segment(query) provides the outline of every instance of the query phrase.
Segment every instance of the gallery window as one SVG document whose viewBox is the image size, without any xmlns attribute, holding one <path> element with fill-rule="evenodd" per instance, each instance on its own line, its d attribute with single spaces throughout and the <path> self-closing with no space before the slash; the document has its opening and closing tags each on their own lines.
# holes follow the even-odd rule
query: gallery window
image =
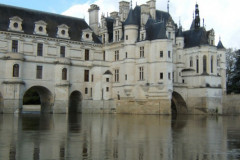
<svg viewBox="0 0 240 160">
<path fill-rule="evenodd" d="M 13 77 L 19 77 L 19 65 L 18 64 L 14 64 L 13 67 Z"/>
<path fill-rule="evenodd" d="M 115 77 L 115 82 L 119 82 L 119 69 L 116 69 L 115 72 L 115 76 L 114 79 Z"/>
<path fill-rule="evenodd" d="M 60 49 L 60 57 L 65 57 L 65 46 L 61 46 Z"/>
<path fill-rule="evenodd" d="M 37 56 L 42 56 L 43 54 L 43 44 L 42 43 L 38 43 L 37 46 Z"/>
<path fill-rule="evenodd" d="M 143 67 L 139 67 L 139 80 L 144 80 L 144 68 Z"/>
<path fill-rule="evenodd" d="M 38 79 L 42 79 L 42 73 L 43 67 L 41 66 L 37 66 L 36 71 L 36 78 Z"/>
<path fill-rule="evenodd" d="M 88 61 L 89 59 L 89 50 L 87 49 L 85 49 L 85 61 Z"/>
<path fill-rule="evenodd" d="M 12 52 L 16 52 L 14 53 L 18 52 L 18 40 L 12 40 Z"/>
<path fill-rule="evenodd" d="M 68 69 L 64 68 L 62 70 L 62 80 L 67 80 L 67 70 Z"/>
<path fill-rule="evenodd" d="M 89 70 L 84 70 L 84 82 L 89 82 Z"/>
</svg>

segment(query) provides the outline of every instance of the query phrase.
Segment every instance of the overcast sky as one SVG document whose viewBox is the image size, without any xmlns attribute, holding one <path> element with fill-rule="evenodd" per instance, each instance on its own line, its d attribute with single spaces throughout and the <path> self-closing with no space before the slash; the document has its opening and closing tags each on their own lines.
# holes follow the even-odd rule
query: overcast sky
<svg viewBox="0 0 240 160">
<path fill-rule="evenodd" d="M 238 11 L 240 4 L 240 0 L 197 0 L 199 5 L 200 10 L 201 26 L 203 17 L 205 20 L 206 29 L 209 30 L 213 28 L 215 30 L 216 38 L 216 44 L 221 36 L 222 44 L 227 48 L 233 48 L 240 49 L 240 16 Z M 39 10 L 72 16 L 76 17 L 83 18 L 88 22 L 88 13 L 87 11 L 90 5 L 94 3 L 100 6 L 100 12 L 99 17 L 103 12 L 106 15 L 114 11 L 118 11 L 118 6 L 119 0 L 40 0 L 0 0 L 0 3 L 18 6 L 26 8 L 34 9 Z M 185 30 L 189 30 L 193 17 L 193 12 L 195 8 L 196 0 L 170 0 L 170 13 L 177 24 L 180 18 L 182 26 Z M 167 11 L 167 0 L 157 0 L 157 9 Z M 133 0 L 133 7 L 135 7 L 137 2 L 138 6 L 139 5 L 147 2 L 149 0 Z"/>
</svg>

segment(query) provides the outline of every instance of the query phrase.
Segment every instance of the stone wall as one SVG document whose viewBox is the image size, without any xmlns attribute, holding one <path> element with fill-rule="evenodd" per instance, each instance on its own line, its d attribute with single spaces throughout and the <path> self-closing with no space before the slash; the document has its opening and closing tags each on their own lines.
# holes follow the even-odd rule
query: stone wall
<svg viewBox="0 0 240 160">
<path fill-rule="evenodd" d="M 239 115 L 240 113 L 240 94 L 234 94 L 232 95 L 224 95 L 223 98 L 223 115 Z"/>
</svg>

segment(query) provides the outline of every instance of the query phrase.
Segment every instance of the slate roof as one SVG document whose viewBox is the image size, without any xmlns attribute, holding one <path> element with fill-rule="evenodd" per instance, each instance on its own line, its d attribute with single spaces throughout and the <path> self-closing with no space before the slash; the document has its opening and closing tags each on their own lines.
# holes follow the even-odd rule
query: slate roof
<svg viewBox="0 0 240 160">
<path fill-rule="evenodd" d="M 194 29 L 183 32 L 185 47 L 185 48 L 189 48 L 198 46 L 202 45 L 206 45 L 210 44 L 208 42 L 208 38 L 207 33 L 205 29 L 206 28 L 200 27 L 202 28 Z"/>
<path fill-rule="evenodd" d="M 225 49 L 225 48 L 222 43 L 220 39 L 217 46 L 217 49 Z"/>
<path fill-rule="evenodd" d="M 104 74 L 105 75 L 112 75 L 111 71 L 107 70 Z"/>
<path fill-rule="evenodd" d="M 46 22 L 47 24 L 47 31 L 48 37 L 55 38 L 57 34 L 58 26 L 62 24 L 66 24 L 69 28 L 69 34 L 70 40 L 77 41 L 81 41 L 82 35 L 82 30 L 84 30 L 88 28 L 90 29 L 90 28 L 84 19 L 77 18 L 66 16 L 50 13 L 39 11 L 22 8 L 11 6 L 0 4 L 0 30 L 3 31 L 8 31 L 9 23 L 9 18 L 16 16 L 20 17 L 23 21 L 22 24 L 23 30 L 25 34 L 33 35 L 35 25 L 35 21 L 36 22 L 41 20 Z M 101 43 L 97 36 L 93 33 L 93 41 L 96 43 Z"/>
<path fill-rule="evenodd" d="M 177 31 L 176 37 L 184 37 L 183 34 L 182 28 L 181 25 Z"/>
<path fill-rule="evenodd" d="M 146 28 L 146 40 L 150 40 L 163 39 L 167 39 L 166 33 L 166 29 L 165 25 L 166 26 L 164 22 L 156 22 L 158 23 L 152 22 L 154 23 L 150 22 L 152 20 L 149 20 L 149 23 L 147 23 Z"/>
</svg>

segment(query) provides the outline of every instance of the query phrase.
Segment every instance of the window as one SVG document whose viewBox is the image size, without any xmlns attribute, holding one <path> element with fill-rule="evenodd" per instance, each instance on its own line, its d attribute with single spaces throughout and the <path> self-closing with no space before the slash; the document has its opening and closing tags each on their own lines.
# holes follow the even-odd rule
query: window
<svg viewBox="0 0 240 160">
<path fill-rule="evenodd" d="M 61 46 L 60 49 L 60 57 L 65 57 L 65 46 Z"/>
<path fill-rule="evenodd" d="M 36 78 L 38 79 L 42 79 L 42 68 L 44 67 L 41 66 L 37 66 Z"/>
<path fill-rule="evenodd" d="M 125 80 L 127 80 L 127 73 L 125 76 Z"/>
<path fill-rule="evenodd" d="M 217 66 L 220 67 L 220 58 L 218 56 L 217 61 Z"/>
<path fill-rule="evenodd" d="M 126 35 L 126 40 L 128 40 L 128 35 Z"/>
<path fill-rule="evenodd" d="M 196 61 L 196 72 L 199 73 L 199 60 L 197 56 Z"/>
<path fill-rule="evenodd" d="M 19 77 L 19 65 L 18 64 L 14 64 L 13 67 L 13 77 Z"/>
<path fill-rule="evenodd" d="M 181 72 L 179 72 L 179 76 L 181 76 Z"/>
<path fill-rule="evenodd" d="M 144 80 L 144 68 L 143 67 L 139 67 L 139 80 Z"/>
<path fill-rule="evenodd" d="M 190 57 L 190 67 L 193 67 L 193 59 L 194 58 Z"/>
<path fill-rule="evenodd" d="M 115 82 L 119 82 L 119 69 L 116 69 L 115 72 Z"/>
<path fill-rule="evenodd" d="M 85 49 L 85 60 L 88 61 L 89 59 L 89 50 L 87 49 Z"/>
<path fill-rule="evenodd" d="M 37 46 L 37 56 L 42 56 L 43 54 L 43 44 L 42 43 L 38 43 Z"/>
<path fill-rule="evenodd" d="M 144 33 L 142 33 L 141 35 L 141 39 L 143 42 L 144 38 Z"/>
<path fill-rule="evenodd" d="M 128 53 L 126 51 L 125 57 L 128 58 Z"/>
<path fill-rule="evenodd" d="M 160 78 L 162 81 L 163 77 L 163 72 L 161 72 L 160 74 Z"/>
<path fill-rule="evenodd" d="M 171 51 L 168 51 L 168 58 L 171 58 Z"/>
<path fill-rule="evenodd" d="M 94 75 L 92 73 L 91 77 L 91 81 L 94 82 Z"/>
<path fill-rule="evenodd" d="M 85 94 L 88 94 L 88 88 L 85 88 Z"/>
<path fill-rule="evenodd" d="M 174 72 L 172 72 L 172 77 L 173 83 L 175 81 L 174 76 Z"/>
<path fill-rule="evenodd" d="M 203 73 L 207 73 L 207 56 L 205 54 L 203 57 Z"/>
<path fill-rule="evenodd" d="M 12 52 L 18 52 L 18 41 L 16 40 L 12 40 Z"/>
<path fill-rule="evenodd" d="M 84 82 L 89 82 L 89 70 L 84 70 Z"/>
<path fill-rule="evenodd" d="M 168 32 L 168 39 L 171 39 L 171 32 Z"/>
<path fill-rule="evenodd" d="M 115 31 L 115 41 L 119 41 L 119 31 Z"/>
<path fill-rule="evenodd" d="M 211 45 L 213 45 L 213 40 L 211 40 Z"/>
<path fill-rule="evenodd" d="M 103 53 L 103 60 L 104 62 L 106 57 L 105 56 L 105 50 Z"/>
<path fill-rule="evenodd" d="M 168 73 L 168 79 L 171 80 L 171 73 Z"/>
<path fill-rule="evenodd" d="M 160 57 L 163 58 L 163 51 L 160 51 Z"/>
<path fill-rule="evenodd" d="M 67 80 L 67 70 L 68 69 L 64 68 L 62 70 L 62 80 Z"/>
<path fill-rule="evenodd" d="M 144 47 L 140 47 L 140 58 L 144 58 Z"/>
<path fill-rule="evenodd" d="M 109 87 L 106 87 L 106 92 L 109 92 Z"/>
<path fill-rule="evenodd" d="M 213 56 L 211 56 L 211 73 L 213 73 Z"/>
<path fill-rule="evenodd" d="M 184 79 L 182 79 L 182 83 L 185 83 Z"/>
<path fill-rule="evenodd" d="M 108 78 L 106 78 L 106 82 L 109 82 L 111 80 Z"/>
<path fill-rule="evenodd" d="M 118 61 L 119 59 L 119 51 L 117 51 L 119 50 L 115 51 L 115 61 Z"/>
<path fill-rule="evenodd" d="M 105 34 L 103 34 L 102 39 L 103 43 L 105 43 Z"/>
</svg>

